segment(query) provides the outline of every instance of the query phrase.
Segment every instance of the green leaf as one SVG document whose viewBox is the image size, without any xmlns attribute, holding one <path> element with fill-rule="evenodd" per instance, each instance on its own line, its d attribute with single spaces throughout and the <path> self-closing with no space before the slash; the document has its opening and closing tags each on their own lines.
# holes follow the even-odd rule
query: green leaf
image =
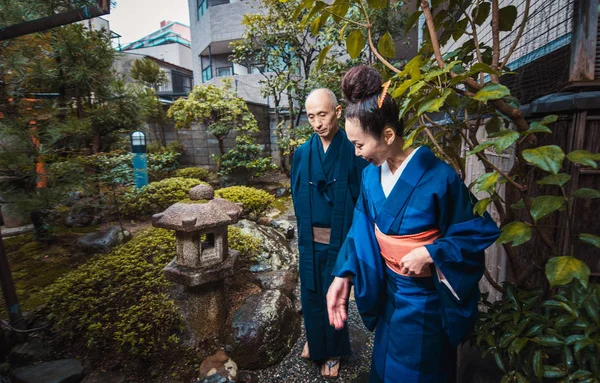
<svg viewBox="0 0 600 383">
<path fill-rule="evenodd" d="M 536 222 L 540 219 L 548 215 L 561 208 L 565 202 L 564 197 L 560 196 L 542 196 L 534 198 L 531 208 L 531 214 Z"/>
<path fill-rule="evenodd" d="M 377 47 L 378 50 L 384 57 L 391 58 L 395 57 L 395 44 L 392 37 L 390 33 L 386 31 L 386 33 L 382 36 L 378 42 Z"/>
<path fill-rule="evenodd" d="M 501 228 L 502 233 L 496 242 L 501 243 L 499 244 L 512 242 L 512 246 L 518 246 L 530 240 L 532 232 L 531 226 L 530 226 L 523 222 L 512 222 L 505 225 Z"/>
<path fill-rule="evenodd" d="M 483 72 L 483 73 L 492 74 L 499 74 L 499 72 L 492 69 L 490 65 L 483 63 L 476 63 L 471 67 L 467 73 L 468 76 L 471 76 L 475 74 Z"/>
<path fill-rule="evenodd" d="M 329 45 L 324 48 L 323 48 L 319 54 L 317 63 L 316 68 L 318 70 L 320 69 L 323 63 L 323 62 L 327 55 L 329 51 L 333 45 Z"/>
<path fill-rule="evenodd" d="M 560 256 L 551 258 L 546 265 L 546 275 L 551 286 L 564 285 L 570 283 L 575 278 L 581 281 L 584 286 L 587 286 L 590 273 L 589 267 L 583 262 L 571 256 Z"/>
<path fill-rule="evenodd" d="M 491 146 L 494 145 L 494 141 L 488 141 L 479 144 L 472 150 L 467 152 L 467 155 L 472 155 L 482 151 Z"/>
<path fill-rule="evenodd" d="M 517 14 L 517 9 L 514 5 L 510 5 L 499 9 L 499 17 L 500 31 L 511 31 L 516 20 Z"/>
<path fill-rule="evenodd" d="M 482 102 L 486 102 L 489 100 L 495 100 L 510 95 L 510 90 L 503 85 L 494 83 L 488 83 L 473 96 L 472 98 Z"/>
<path fill-rule="evenodd" d="M 499 154 L 515 143 L 520 137 L 519 132 L 507 129 L 503 129 L 499 131 L 490 135 L 489 137 L 495 137 L 494 144 L 494 150 Z"/>
<path fill-rule="evenodd" d="M 564 342 L 556 337 L 557 336 L 540 336 L 532 340 L 539 345 L 550 347 L 556 347 L 564 345 Z"/>
<path fill-rule="evenodd" d="M 586 233 L 582 233 L 579 235 L 579 239 L 583 242 L 597 247 L 600 248 L 600 237 L 592 234 Z"/>
<path fill-rule="evenodd" d="M 329 9 L 332 15 L 333 20 L 337 23 L 341 21 L 343 17 L 345 17 L 349 9 L 350 5 L 350 1 L 348 0 L 336 0 Z"/>
<path fill-rule="evenodd" d="M 416 83 L 419 81 L 413 78 L 410 78 L 401 83 L 398 87 L 394 89 L 391 93 L 392 98 L 398 98 L 402 96 L 407 89 L 411 87 Z"/>
<path fill-rule="evenodd" d="M 475 23 L 480 26 L 483 24 L 488 17 L 490 13 L 491 7 L 491 3 L 485 2 L 481 3 L 476 7 L 472 10 L 472 17 Z"/>
<path fill-rule="evenodd" d="M 553 123 L 557 121 L 558 117 L 557 115 L 548 115 L 544 117 L 541 122 L 542 125 L 547 125 L 551 123 Z"/>
<path fill-rule="evenodd" d="M 596 198 L 600 198 L 600 190 L 588 188 L 583 188 L 579 189 L 573 193 L 573 197 L 578 198 L 591 199 Z"/>
<path fill-rule="evenodd" d="M 320 28 L 320 24 L 321 20 L 324 15 L 320 15 L 322 16 L 315 17 L 312 21 L 310 25 L 310 29 L 313 36 L 317 36 Z"/>
<path fill-rule="evenodd" d="M 315 3 L 315 4 L 310 11 L 308 15 L 305 20 L 311 20 L 315 15 L 319 13 L 328 6 L 328 4 L 320 0 Z"/>
<path fill-rule="evenodd" d="M 377 9 L 382 9 L 386 7 L 387 3 L 387 1 L 385 0 L 367 0 L 367 2 L 370 8 Z"/>
<path fill-rule="evenodd" d="M 357 29 L 348 35 L 346 39 L 346 48 L 351 58 L 355 58 L 359 57 L 365 45 L 365 39 L 362 33 L 362 31 Z"/>
<path fill-rule="evenodd" d="M 535 121 L 530 124 L 530 125 L 529 129 L 524 133 L 526 134 L 539 133 L 552 133 L 552 131 L 546 126 L 540 123 L 540 122 Z"/>
<path fill-rule="evenodd" d="M 592 168 L 596 169 L 597 165 L 596 161 L 600 160 L 600 154 L 595 154 L 590 152 L 586 150 L 578 150 L 570 152 L 566 157 L 572 162 L 592 167 Z"/>
<path fill-rule="evenodd" d="M 538 184 L 543 185 L 553 185 L 562 186 L 564 185 L 571 180 L 571 176 L 567 174 L 563 173 L 559 173 L 557 174 L 553 174 L 545 177 L 537 182 Z"/>
<path fill-rule="evenodd" d="M 542 378 L 544 374 L 544 369 L 542 355 L 542 351 L 538 349 L 539 350 L 536 350 L 533 356 L 533 367 L 535 375 L 538 379 Z"/>
<path fill-rule="evenodd" d="M 406 24 L 404 27 L 404 33 L 407 34 L 417 22 L 422 14 L 423 14 L 423 11 L 417 11 L 413 13 L 412 13 L 408 19 L 407 18 Z"/>
<path fill-rule="evenodd" d="M 486 211 L 487 208 L 492 201 L 492 198 L 483 198 L 476 203 L 473 209 L 473 213 L 480 215 L 478 216 L 483 216 L 483 215 Z"/>
<path fill-rule="evenodd" d="M 523 150 L 523 157 L 527 162 L 536 166 L 541 169 L 549 172 L 553 174 L 557 174 L 562 165 L 565 156 L 564 153 L 560 147 L 553 145 L 545 146 L 532 149 Z"/>
<path fill-rule="evenodd" d="M 419 106 L 417 113 L 418 115 L 422 115 L 424 113 L 437 112 L 443 106 L 446 99 L 453 91 L 453 90 L 447 88 L 443 90 L 442 95 L 438 97 L 434 96 L 434 97 L 427 100 Z"/>
<path fill-rule="evenodd" d="M 492 118 L 488 119 L 488 120 L 485 125 L 486 132 L 489 134 L 495 133 L 499 131 L 504 126 L 503 121 L 499 116 L 493 116 Z"/>
<path fill-rule="evenodd" d="M 495 172 L 485 173 L 476 179 L 475 183 L 477 184 L 476 192 L 486 191 L 491 194 L 494 190 L 499 178 L 499 173 Z"/>
<path fill-rule="evenodd" d="M 468 20 L 465 18 L 453 24 L 452 32 L 451 32 L 453 40 L 459 40 L 460 38 L 465 32 L 468 26 Z"/>
<path fill-rule="evenodd" d="M 405 140 L 403 148 L 405 150 L 412 145 L 414 140 L 425 128 L 425 126 L 421 126 L 411 132 Z"/>
<path fill-rule="evenodd" d="M 494 350 L 493 353 L 495 361 L 498 366 L 502 371 L 506 372 L 506 370 L 504 364 L 500 355 L 498 351 Z"/>
</svg>

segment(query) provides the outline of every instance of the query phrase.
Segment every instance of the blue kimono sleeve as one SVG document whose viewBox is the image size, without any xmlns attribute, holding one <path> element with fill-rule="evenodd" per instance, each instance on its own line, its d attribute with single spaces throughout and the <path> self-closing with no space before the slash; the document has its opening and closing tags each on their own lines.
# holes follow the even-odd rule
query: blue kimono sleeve
<svg viewBox="0 0 600 383">
<path fill-rule="evenodd" d="M 445 284 L 439 282 L 434 271 L 434 278 L 441 300 L 444 326 L 452 344 L 456 345 L 463 341 L 471 330 L 477 318 L 477 308 L 479 296 L 478 283 L 483 274 L 485 266 L 484 250 L 492 244 L 498 237 L 500 233 L 497 226 L 487 212 L 483 217 L 473 213 L 473 209 L 476 198 L 471 194 L 458 175 L 453 174 L 449 179 L 446 190 L 442 195 L 437 195 L 438 217 L 438 226 L 443 236 L 431 244 L 425 246 L 433 260 L 435 266 L 443 275 L 458 297 L 458 300 L 449 290 Z"/>
<path fill-rule="evenodd" d="M 359 198 L 354 210 L 352 225 L 344 242 L 338 254 L 337 260 L 332 275 L 339 277 L 353 276 L 354 294 L 358 309 L 364 324 L 372 332 L 375 328 L 381 311 L 385 305 L 385 287 L 383 263 L 374 230 L 374 225 L 366 209 L 364 180 Z"/>
</svg>

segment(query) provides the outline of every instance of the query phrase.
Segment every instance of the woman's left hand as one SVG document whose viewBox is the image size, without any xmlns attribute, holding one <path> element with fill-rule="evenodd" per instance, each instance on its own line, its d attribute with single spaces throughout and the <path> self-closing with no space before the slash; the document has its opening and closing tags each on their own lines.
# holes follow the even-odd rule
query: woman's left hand
<svg viewBox="0 0 600 383">
<path fill-rule="evenodd" d="M 414 249 L 407 254 L 403 257 L 399 264 L 400 269 L 403 274 L 412 275 L 417 275 L 423 273 L 433 261 L 429 253 L 426 248 L 423 246 Z"/>
</svg>

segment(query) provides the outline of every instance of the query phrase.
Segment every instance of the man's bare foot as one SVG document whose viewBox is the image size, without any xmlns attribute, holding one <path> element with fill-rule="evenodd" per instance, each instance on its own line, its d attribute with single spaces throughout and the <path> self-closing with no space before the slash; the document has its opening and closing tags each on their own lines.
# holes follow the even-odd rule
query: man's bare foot
<svg viewBox="0 0 600 383">
<path fill-rule="evenodd" d="M 321 373 L 323 377 L 333 378 L 337 378 L 339 373 L 340 362 L 340 358 L 331 358 L 326 361 L 321 367 Z"/>
<path fill-rule="evenodd" d="M 303 350 L 301 354 L 301 358 L 306 359 L 310 359 L 310 355 L 309 351 L 308 342 L 306 342 L 304 346 Z"/>
</svg>

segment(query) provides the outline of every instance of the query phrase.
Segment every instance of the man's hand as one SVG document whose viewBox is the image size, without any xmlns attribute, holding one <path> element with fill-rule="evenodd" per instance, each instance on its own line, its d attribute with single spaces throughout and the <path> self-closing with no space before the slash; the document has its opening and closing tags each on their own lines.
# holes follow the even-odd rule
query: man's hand
<svg viewBox="0 0 600 383">
<path fill-rule="evenodd" d="M 349 295 L 350 281 L 350 277 L 338 278 L 340 277 L 335 277 L 329 289 L 326 297 L 328 313 L 330 324 L 337 330 L 341 330 L 345 325 L 347 318 L 347 304 Z"/>
<path fill-rule="evenodd" d="M 404 256 L 401 260 L 399 264 L 400 269 L 403 274 L 412 275 L 416 275 L 420 274 L 427 269 L 427 268 L 433 261 L 429 253 L 426 248 L 423 246 L 414 249 Z"/>
</svg>

